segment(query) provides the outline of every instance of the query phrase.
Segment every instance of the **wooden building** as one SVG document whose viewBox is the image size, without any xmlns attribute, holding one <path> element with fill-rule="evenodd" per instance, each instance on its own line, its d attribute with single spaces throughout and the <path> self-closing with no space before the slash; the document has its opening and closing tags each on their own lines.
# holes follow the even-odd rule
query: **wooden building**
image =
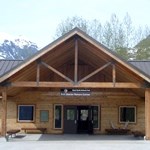
<svg viewBox="0 0 150 150">
<path fill-rule="evenodd" d="M 132 131 L 137 131 L 144 132 L 147 139 L 150 139 L 150 78 L 149 74 L 139 69 L 133 64 L 122 59 L 113 52 L 81 31 L 77 27 L 71 31 L 58 39 L 44 48 L 32 57 L 24 61 L 15 61 L 4 63 L 5 65 L 1 66 L 0 81 L 1 96 L 0 105 L 0 131 L 2 136 L 5 136 L 7 131 L 13 129 L 32 128 L 30 129 L 45 128 L 47 133 L 51 134 L 76 133 L 85 133 L 104 134 L 106 133 L 105 129 L 111 128 L 110 123 L 111 121 L 116 126 L 120 128 L 124 127 L 125 122 L 129 121 L 128 128 Z"/>
</svg>

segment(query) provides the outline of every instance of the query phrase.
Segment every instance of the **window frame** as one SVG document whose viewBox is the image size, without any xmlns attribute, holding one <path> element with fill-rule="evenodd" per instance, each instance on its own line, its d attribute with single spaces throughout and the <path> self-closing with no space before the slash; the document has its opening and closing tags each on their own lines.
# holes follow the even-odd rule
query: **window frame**
<svg viewBox="0 0 150 150">
<path fill-rule="evenodd" d="M 54 104 L 54 109 L 53 113 L 54 111 L 53 120 L 54 120 L 53 123 L 53 128 L 58 130 L 62 130 L 63 128 L 63 105 L 61 104 Z M 56 106 L 61 106 L 61 127 L 59 128 L 55 127 L 55 110 Z"/>
<path fill-rule="evenodd" d="M 18 104 L 20 105 L 17 105 L 17 109 L 18 113 L 17 112 L 18 117 L 17 115 L 17 121 L 21 123 L 21 122 L 24 123 L 24 122 L 27 123 L 35 122 L 35 105 L 30 104 L 32 105 L 24 104 L 26 105 L 22 104 Z M 19 120 L 20 114 L 19 116 L 20 112 L 19 114 L 20 110 L 19 112 L 20 108 L 19 110 L 20 106 L 32 106 L 33 108 L 33 120 Z"/>
<path fill-rule="evenodd" d="M 40 110 L 40 122 L 49 122 L 49 110 Z M 47 120 L 41 120 L 41 113 L 43 112 L 47 112 L 48 116 Z"/>
<path fill-rule="evenodd" d="M 100 109 L 100 105 L 92 105 L 92 106 L 96 107 L 94 106 L 98 107 L 98 127 L 96 128 L 93 127 L 93 129 L 100 129 L 100 118 L 101 120 L 100 116 L 101 118 Z M 92 111 L 93 111 L 93 110 L 92 109 Z"/>
<path fill-rule="evenodd" d="M 127 121 L 121 121 L 120 119 L 121 115 L 120 117 L 121 112 L 121 108 L 125 108 L 123 107 L 128 108 L 134 108 L 134 120 L 136 121 L 132 122 L 134 121 L 129 121 L 129 123 L 133 124 L 137 123 L 137 106 L 133 105 L 131 106 L 119 106 L 119 120 L 118 118 L 120 124 L 121 123 L 125 123 Z"/>
</svg>

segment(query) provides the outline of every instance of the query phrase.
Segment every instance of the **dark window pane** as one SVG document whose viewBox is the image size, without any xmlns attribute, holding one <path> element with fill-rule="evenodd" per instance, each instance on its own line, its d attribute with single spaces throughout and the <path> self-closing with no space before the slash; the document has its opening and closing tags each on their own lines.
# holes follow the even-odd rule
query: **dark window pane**
<svg viewBox="0 0 150 150">
<path fill-rule="evenodd" d="M 33 121 L 34 117 L 33 118 L 34 112 L 34 106 L 25 106 L 21 105 L 23 106 L 19 106 L 19 121 Z"/>
<path fill-rule="evenodd" d="M 98 128 L 98 106 L 92 106 L 93 110 L 93 128 Z"/>
<path fill-rule="evenodd" d="M 61 128 L 62 124 L 61 126 L 61 122 L 62 118 L 61 119 L 62 114 L 61 116 L 62 110 L 62 106 L 58 105 L 57 105 L 55 107 L 55 128 Z"/>
<path fill-rule="evenodd" d="M 120 107 L 120 122 L 126 122 L 127 121 L 131 122 L 135 122 L 135 107 Z"/>
</svg>

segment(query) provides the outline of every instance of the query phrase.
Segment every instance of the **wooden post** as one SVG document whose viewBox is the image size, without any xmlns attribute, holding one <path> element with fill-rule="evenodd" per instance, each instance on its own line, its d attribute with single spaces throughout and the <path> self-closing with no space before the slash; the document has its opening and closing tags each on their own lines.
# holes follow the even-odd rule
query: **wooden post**
<svg viewBox="0 0 150 150">
<path fill-rule="evenodd" d="M 74 70 L 74 80 L 75 84 L 77 84 L 78 76 L 78 42 L 76 38 L 75 41 L 75 58 L 74 63 L 75 61 Z"/>
<path fill-rule="evenodd" d="M 36 78 L 37 86 L 39 86 L 40 76 L 40 64 L 38 62 L 37 67 L 37 71 Z"/>
<path fill-rule="evenodd" d="M 116 67 L 114 63 L 112 65 L 112 77 L 113 85 L 115 88 L 116 78 Z"/>
<path fill-rule="evenodd" d="M 150 89 L 146 89 L 145 92 L 145 136 L 147 137 L 144 137 L 148 140 L 150 140 Z"/>
<path fill-rule="evenodd" d="M 5 137 L 6 136 L 7 128 L 7 93 L 5 88 L 2 92 L 2 115 L 1 119 L 2 117 L 1 122 L 2 120 L 1 125 L 1 129 L 2 127 L 1 131 L 1 135 Z"/>
</svg>

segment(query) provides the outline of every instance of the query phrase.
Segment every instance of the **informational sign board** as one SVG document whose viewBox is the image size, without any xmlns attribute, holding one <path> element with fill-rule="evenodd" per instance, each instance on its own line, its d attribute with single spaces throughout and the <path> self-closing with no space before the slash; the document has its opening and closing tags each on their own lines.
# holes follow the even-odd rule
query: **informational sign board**
<svg viewBox="0 0 150 150">
<path fill-rule="evenodd" d="M 91 94 L 91 90 L 89 89 L 70 89 L 64 88 L 66 89 L 61 89 L 60 94 L 62 96 L 90 96 Z"/>
</svg>

